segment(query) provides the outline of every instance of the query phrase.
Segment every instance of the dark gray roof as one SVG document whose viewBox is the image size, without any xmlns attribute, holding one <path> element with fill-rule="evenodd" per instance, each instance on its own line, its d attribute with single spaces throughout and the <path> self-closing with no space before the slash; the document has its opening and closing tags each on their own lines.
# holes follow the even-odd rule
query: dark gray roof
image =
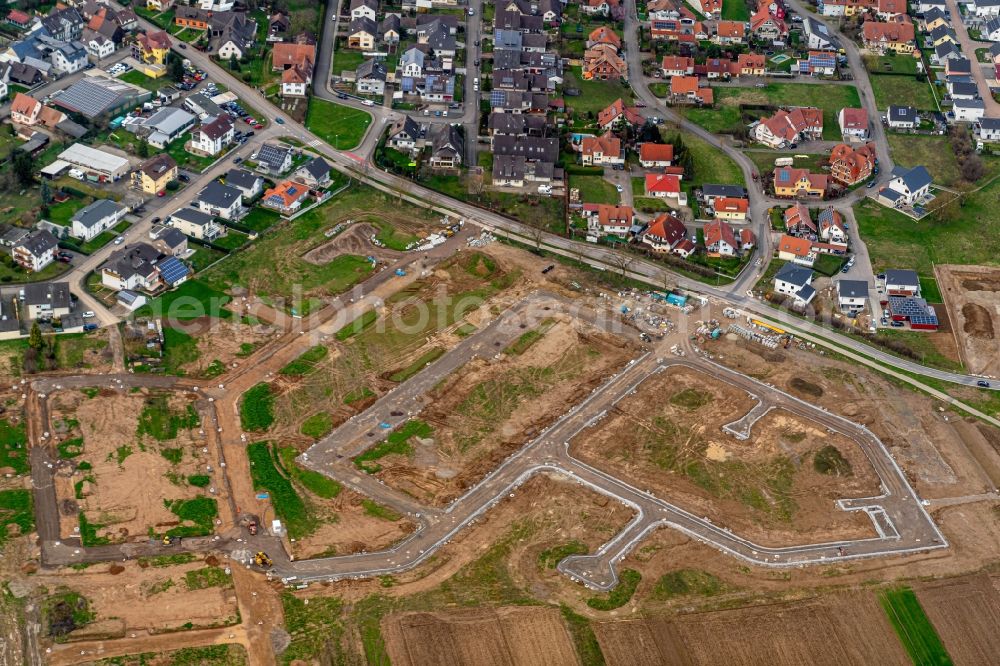
<svg viewBox="0 0 1000 666">
<path fill-rule="evenodd" d="M 229 170 L 225 178 L 226 184 L 235 187 L 246 190 L 252 190 L 257 182 L 263 178 L 244 169 L 234 169 Z"/>
<path fill-rule="evenodd" d="M 919 278 L 916 271 L 908 269 L 889 269 L 885 271 L 885 278 L 886 284 L 909 286 L 919 287 Z"/>
<path fill-rule="evenodd" d="M 263 163 L 273 171 L 277 171 L 282 168 L 287 156 L 290 154 L 290 149 L 265 143 L 258 150 L 255 160 L 259 163 Z"/>
<path fill-rule="evenodd" d="M 242 194 L 239 190 L 222 184 L 217 181 L 213 180 L 199 193 L 199 201 L 218 208 L 225 209 L 229 208 L 234 202 L 241 198 Z"/>
<path fill-rule="evenodd" d="M 156 270 L 155 266 L 161 255 L 160 251 L 148 243 L 139 243 L 124 249 L 120 250 L 112 254 L 102 268 L 113 272 L 125 279 L 138 275 L 145 278 L 153 274 Z"/>
<path fill-rule="evenodd" d="M 158 237 L 157 240 L 163 242 L 168 248 L 175 248 L 183 245 L 186 240 L 185 234 L 174 228 L 168 228 L 165 232 Z"/>
<path fill-rule="evenodd" d="M 301 168 L 310 174 L 315 180 L 324 180 L 331 172 L 331 167 L 322 157 L 316 157 L 301 167 Z"/>
<path fill-rule="evenodd" d="M 867 298 L 869 290 L 869 286 L 867 282 L 863 281 L 842 279 L 837 282 L 838 292 L 839 296 L 847 298 Z"/>
<path fill-rule="evenodd" d="M 781 280 L 799 287 L 803 287 L 807 285 L 812 276 L 812 269 L 790 262 L 782 265 L 775 275 L 775 280 Z"/>
<path fill-rule="evenodd" d="M 978 88 L 976 84 L 971 82 L 956 81 L 951 83 L 952 95 L 959 95 L 978 96 Z"/>
<path fill-rule="evenodd" d="M 214 220 L 212 216 L 200 210 L 189 207 L 184 207 L 171 214 L 170 217 L 182 220 L 189 223 L 199 226 L 205 226 Z"/>
<path fill-rule="evenodd" d="M 947 71 L 953 73 L 972 73 L 972 65 L 969 59 L 963 56 L 964 57 L 955 58 L 950 60 L 947 66 Z"/>
<path fill-rule="evenodd" d="M 899 122 L 916 122 L 918 118 L 918 112 L 915 108 L 907 106 L 902 106 L 890 105 L 888 108 L 888 116 L 890 121 Z"/>
<path fill-rule="evenodd" d="M 362 62 L 356 69 L 356 76 L 357 80 L 370 79 L 385 81 L 387 77 L 387 71 L 385 66 L 382 62 L 371 59 Z"/>
<path fill-rule="evenodd" d="M 932 178 L 926 168 L 922 165 L 909 169 L 897 165 L 892 172 L 893 178 L 901 178 L 911 192 L 916 191 L 932 183 Z"/>
<path fill-rule="evenodd" d="M 531 161 L 556 162 L 559 156 L 559 146 L 558 139 L 554 138 L 528 137 L 520 137 L 508 135 L 494 136 L 493 147 L 495 155 L 520 155 Z"/>
<path fill-rule="evenodd" d="M 106 199 L 101 199 L 93 202 L 73 215 L 72 222 L 78 222 L 83 226 L 87 228 L 93 228 L 107 218 L 118 214 L 124 207 L 114 201 Z"/>
<path fill-rule="evenodd" d="M 49 250 L 53 249 L 58 246 L 58 240 L 47 230 L 33 232 L 19 242 L 16 247 L 22 247 L 35 257 L 40 256 Z"/>
<path fill-rule="evenodd" d="M 53 308 L 71 307 L 70 287 L 68 282 L 56 282 L 54 283 L 31 283 L 24 286 L 24 300 L 27 305 L 39 305 L 48 304 Z"/>
<path fill-rule="evenodd" d="M 377 24 L 371 19 L 367 17 L 359 17 L 350 21 L 348 28 L 348 35 L 353 35 L 363 31 L 368 33 L 374 36 L 378 34 L 377 29 Z"/>
<path fill-rule="evenodd" d="M 729 197 L 742 198 L 746 197 L 746 190 L 743 186 L 735 185 L 703 184 L 701 189 L 704 196 L 709 197 Z"/>
<path fill-rule="evenodd" d="M 494 179 L 509 179 L 520 180 L 524 178 L 526 161 L 524 157 L 520 156 L 506 155 L 498 155 L 494 157 L 493 170 L 493 175 Z"/>
<path fill-rule="evenodd" d="M 985 118 L 980 119 L 979 124 L 981 128 L 989 130 L 1000 130 L 1000 118 Z"/>
</svg>

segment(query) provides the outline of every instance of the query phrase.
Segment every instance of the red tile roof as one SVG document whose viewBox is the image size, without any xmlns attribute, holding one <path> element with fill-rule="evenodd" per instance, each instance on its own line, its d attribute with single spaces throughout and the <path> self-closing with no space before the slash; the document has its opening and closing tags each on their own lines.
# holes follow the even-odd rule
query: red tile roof
<svg viewBox="0 0 1000 666">
<path fill-rule="evenodd" d="M 643 143 L 639 146 L 640 161 L 665 161 L 669 162 L 673 160 L 674 152 L 673 146 L 669 144 Z"/>
<path fill-rule="evenodd" d="M 646 174 L 645 179 L 645 189 L 648 194 L 659 192 L 670 194 L 676 194 L 680 192 L 680 179 L 677 175 L 659 174 Z"/>
</svg>

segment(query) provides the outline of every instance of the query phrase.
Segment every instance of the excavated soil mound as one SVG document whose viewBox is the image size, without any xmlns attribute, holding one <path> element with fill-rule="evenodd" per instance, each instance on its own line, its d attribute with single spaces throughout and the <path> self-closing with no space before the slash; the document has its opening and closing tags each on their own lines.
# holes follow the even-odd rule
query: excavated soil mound
<svg viewBox="0 0 1000 666">
<path fill-rule="evenodd" d="M 981 305 L 974 303 L 966 303 L 962 308 L 962 313 L 965 320 L 963 328 L 965 333 L 975 338 L 990 340 L 995 338 L 994 328 L 991 315 L 987 309 Z"/>
</svg>

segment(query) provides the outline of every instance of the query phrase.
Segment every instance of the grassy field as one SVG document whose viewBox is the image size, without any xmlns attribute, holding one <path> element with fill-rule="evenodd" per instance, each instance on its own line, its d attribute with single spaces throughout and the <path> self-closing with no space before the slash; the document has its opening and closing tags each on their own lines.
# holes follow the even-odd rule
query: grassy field
<svg viewBox="0 0 1000 666">
<path fill-rule="evenodd" d="M 268 491 L 270 501 L 276 515 L 282 520 L 291 538 L 297 538 L 307 535 L 316 528 L 316 518 L 311 513 L 300 495 L 286 476 L 280 473 L 275 463 L 271 446 L 266 442 L 259 442 L 248 445 L 247 449 L 248 457 L 251 462 L 251 474 L 255 491 Z"/>
<path fill-rule="evenodd" d="M 607 181 L 601 175 L 585 175 L 569 174 L 569 188 L 579 188 L 582 203 L 612 204 L 617 205 L 620 201 L 620 195 L 613 184 Z"/>
<path fill-rule="evenodd" d="M 920 110 L 933 111 L 939 110 L 928 82 L 919 82 L 914 78 L 905 76 L 885 75 L 874 75 L 870 76 L 877 106 L 881 111 L 891 104 L 912 106 Z"/>
<path fill-rule="evenodd" d="M 944 666 L 952 663 L 935 629 L 922 608 L 915 594 L 911 589 L 903 587 L 887 590 L 880 594 L 880 602 L 904 647 L 915 665 L 920 666 Z"/>
<path fill-rule="evenodd" d="M 174 84 L 172 80 L 169 76 L 163 76 L 155 79 L 147 76 L 141 72 L 134 69 L 118 78 L 123 81 L 143 88 L 155 92 L 165 86 Z"/>
<path fill-rule="evenodd" d="M 760 173 L 771 173 L 775 168 L 774 160 L 779 157 L 788 157 L 788 154 L 782 154 L 769 151 L 757 150 L 745 151 L 745 153 L 754 163 Z M 828 154 L 813 154 L 806 158 L 794 158 L 794 167 L 799 168 L 804 168 L 814 171 L 820 171 L 820 166 L 828 163 Z"/>
<path fill-rule="evenodd" d="M 617 99 L 621 97 L 626 104 L 632 104 L 632 98 L 631 89 L 619 82 L 595 80 L 587 81 L 583 79 L 581 67 L 574 67 L 565 72 L 565 87 L 580 89 L 581 95 L 573 97 L 566 97 L 566 104 L 578 114 L 596 113 L 613 103 Z"/>
<path fill-rule="evenodd" d="M 222 154 L 214 156 L 203 156 L 194 154 L 186 150 L 185 145 L 191 138 L 190 133 L 186 133 L 179 138 L 167 145 L 167 152 L 177 163 L 179 167 L 200 172 L 205 168 L 220 158 Z"/>
<path fill-rule="evenodd" d="M 953 151 L 948 137 L 944 136 L 887 134 L 893 159 L 898 165 L 909 167 L 924 165 L 932 176 L 935 184 L 951 186 L 960 180 L 959 166 Z"/>
<path fill-rule="evenodd" d="M 358 110 L 314 97 L 310 99 L 306 119 L 307 128 L 336 149 L 341 150 L 353 149 L 359 144 L 372 120 L 372 116 L 367 112 Z"/>
<path fill-rule="evenodd" d="M 349 70 L 352 72 L 365 60 L 364 56 L 360 51 L 356 51 L 340 48 L 338 47 L 334 53 L 332 67 L 332 71 L 335 76 L 339 76 L 342 71 Z"/>
<path fill-rule="evenodd" d="M 892 72 L 899 74 L 905 74 L 916 75 L 917 71 L 917 64 L 918 60 L 908 55 L 900 55 L 891 53 L 883 56 L 869 55 L 864 56 L 865 69 L 874 74 Z"/>
<path fill-rule="evenodd" d="M 141 308 L 135 313 L 139 316 L 155 316 L 182 320 L 198 318 L 203 316 L 222 317 L 228 317 L 230 312 L 222 307 L 229 302 L 230 297 L 199 279 L 194 279 L 186 282 L 176 289 L 157 298 Z"/>
<path fill-rule="evenodd" d="M 721 12 L 721 19 L 743 22 L 749 21 L 750 17 L 750 13 L 745 0 L 726 0 L 723 4 Z"/>
<path fill-rule="evenodd" d="M 740 116 L 739 105 L 744 104 L 766 104 L 778 106 L 809 106 L 823 109 L 824 127 L 823 138 L 828 141 L 841 139 L 837 118 L 838 111 L 845 107 L 860 107 L 860 100 L 857 89 L 853 86 L 777 83 L 768 85 L 763 88 L 715 87 L 715 108 L 686 108 L 682 111 L 687 118 L 714 133 L 731 133 L 740 130 Z"/>
<path fill-rule="evenodd" d="M 954 214 L 933 214 L 918 222 L 866 199 L 854 208 L 860 231 L 868 247 L 874 268 L 879 271 L 888 268 L 912 268 L 922 275 L 933 275 L 933 263 L 977 264 L 1000 265 L 1000 217 L 996 213 L 997 203 L 1000 198 L 1000 181 L 995 181 L 983 189 L 966 196 L 963 205 L 955 210 Z"/>
</svg>

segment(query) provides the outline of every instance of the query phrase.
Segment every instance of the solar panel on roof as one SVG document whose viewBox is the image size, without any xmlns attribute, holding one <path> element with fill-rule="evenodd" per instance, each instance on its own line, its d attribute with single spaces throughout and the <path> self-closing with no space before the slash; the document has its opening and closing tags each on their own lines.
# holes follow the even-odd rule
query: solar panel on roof
<svg viewBox="0 0 1000 666">
<path fill-rule="evenodd" d="M 175 284 L 191 273 L 190 269 L 175 257 L 169 257 L 159 264 L 159 268 L 162 278 L 169 284 Z"/>
</svg>

